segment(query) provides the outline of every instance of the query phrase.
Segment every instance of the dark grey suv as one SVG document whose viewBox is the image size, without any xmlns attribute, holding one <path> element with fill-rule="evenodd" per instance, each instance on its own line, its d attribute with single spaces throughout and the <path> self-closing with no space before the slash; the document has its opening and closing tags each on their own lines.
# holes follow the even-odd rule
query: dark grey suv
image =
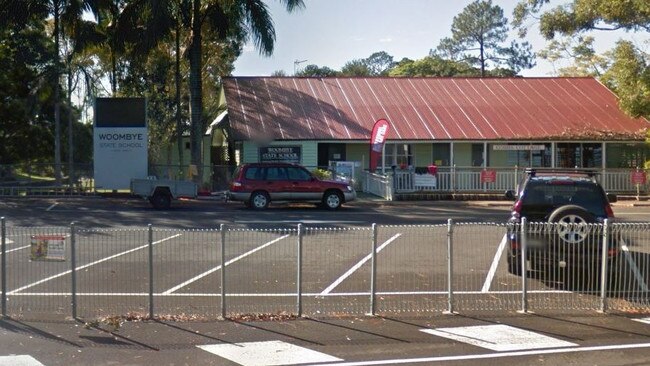
<svg viewBox="0 0 650 366">
<path fill-rule="evenodd" d="M 518 192 L 510 191 L 506 192 L 506 197 L 515 200 L 509 222 L 509 242 L 507 259 L 509 272 L 518 275 L 529 272 L 542 273 L 544 277 L 564 277 L 571 275 L 586 278 L 597 274 L 601 264 L 603 241 L 603 223 L 605 219 L 613 220 L 614 216 L 610 203 L 616 201 L 616 195 L 607 195 L 592 173 L 587 172 L 547 171 L 528 170 Z M 527 219 L 526 252 L 526 264 L 522 265 L 521 251 L 522 241 L 519 224 L 523 216 Z M 611 259 L 619 254 L 613 239 L 607 245 L 607 256 Z"/>
</svg>

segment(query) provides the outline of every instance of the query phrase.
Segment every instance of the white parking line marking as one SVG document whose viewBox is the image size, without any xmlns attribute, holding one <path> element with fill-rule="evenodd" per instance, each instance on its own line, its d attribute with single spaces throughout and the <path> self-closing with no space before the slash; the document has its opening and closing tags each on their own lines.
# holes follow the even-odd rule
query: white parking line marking
<svg viewBox="0 0 650 366">
<path fill-rule="evenodd" d="M 196 347 L 244 366 L 260 366 L 291 365 L 321 362 L 334 362 L 343 360 L 333 356 L 281 341 L 268 341 L 264 342 L 253 342 L 230 344 L 202 345 Z"/>
<path fill-rule="evenodd" d="M 354 273 L 357 270 L 366 262 L 372 258 L 372 254 L 369 254 L 351 268 L 323 291 L 320 295 L 326 295 L 328 294 L 348 277 Z M 402 233 L 398 233 L 389 239 L 376 249 L 376 253 L 378 253 L 382 250 L 389 244 L 402 235 Z"/>
<path fill-rule="evenodd" d="M 647 323 L 645 324 L 650 324 L 650 318 L 641 318 L 637 319 L 631 319 L 638 322 Z"/>
<path fill-rule="evenodd" d="M 503 252 L 504 252 L 506 246 L 507 240 L 507 234 L 504 234 L 502 241 L 499 245 L 485 281 L 485 282 L 482 288 L 482 292 L 485 293 L 489 292 L 490 287 L 494 277 Z"/>
<path fill-rule="evenodd" d="M 282 240 L 290 236 L 289 234 L 280 237 L 268 242 L 261 246 L 254 249 L 226 262 L 225 267 L 254 253 Z M 162 294 L 170 294 L 185 286 L 202 278 L 222 268 L 222 264 L 216 267 L 194 277 L 166 291 Z"/>
<path fill-rule="evenodd" d="M 60 203 L 56 202 L 55 203 L 48 207 L 45 211 L 49 211 L 51 210 L 59 204 Z"/>
<path fill-rule="evenodd" d="M 430 329 L 421 329 L 422 332 L 489 349 L 500 352 L 507 351 L 527 350 L 548 348 L 575 347 L 577 344 L 557 339 L 533 332 L 501 324 L 489 325 Z"/>
<path fill-rule="evenodd" d="M 386 365 L 441 362 L 505 358 L 508 357 L 517 357 L 567 353 L 588 352 L 645 348 L 650 348 L 650 343 L 642 343 L 638 344 L 612 345 L 583 347 L 557 349 L 511 352 L 482 354 L 451 356 L 430 357 L 422 358 L 400 359 L 369 361 L 350 362 L 330 364 L 315 364 L 310 366 L 363 366 Z"/>
<path fill-rule="evenodd" d="M 32 245 L 27 245 L 25 246 L 16 248 L 8 250 L 6 250 L 6 253 L 8 253 L 24 249 L 32 247 L 30 246 Z M 3 254 L 1 253 L 0 253 L 1 256 Z"/>
<path fill-rule="evenodd" d="M 87 268 L 100 263 L 119 257 L 148 247 L 150 245 L 146 244 L 114 255 L 77 267 L 76 266 L 76 271 Z M 71 273 L 71 270 L 68 270 L 49 277 L 19 288 L 9 292 L 7 292 L 7 295 L 12 295 L 16 294 L 16 293 L 43 283 L 63 276 Z M 183 234 L 177 234 L 160 240 L 152 243 L 155 245 L 182 235 Z"/>
<path fill-rule="evenodd" d="M 0 356 L 0 366 L 45 366 L 37 360 L 31 356 L 27 355 L 14 355 L 10 356 Z"/>
<path fill-rule="evenodd" d="M 624 240 L 621 240 L 621 248 L 623 251 L 624 256 L 626 260 L 630 266 L 635 278 L 639 284 L 643 291 L 650 291 L 647 284 L 636 263 L 629 253 L 629 249 Z"/>
</svg>

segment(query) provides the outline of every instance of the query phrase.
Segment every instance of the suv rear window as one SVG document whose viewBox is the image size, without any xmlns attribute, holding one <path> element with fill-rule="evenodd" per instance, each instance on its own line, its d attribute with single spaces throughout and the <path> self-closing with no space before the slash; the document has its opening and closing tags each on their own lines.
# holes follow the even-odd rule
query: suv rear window
<svg viewBox="0 0 650 366">
<path fill-rule="evenodd" d="M 562 182 L 562 184 L 554 184 L 551 182 L 537 182 L 531 181 L 523 198 L 523 206 L 535 206 L 558 207 L 566 205 L 577 205 L 598 216 L 605 215 L 605 200 L 604 195 L 596 184 L 584 182 Z"/>
</svg>

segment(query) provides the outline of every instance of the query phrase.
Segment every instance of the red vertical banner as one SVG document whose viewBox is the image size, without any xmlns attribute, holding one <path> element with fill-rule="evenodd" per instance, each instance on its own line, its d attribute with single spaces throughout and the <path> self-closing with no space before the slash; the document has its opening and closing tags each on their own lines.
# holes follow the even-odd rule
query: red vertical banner
<svg viewBox="0 0 650 366">
<path fill-rule="evenodd" d="M 370 141 L 370 151 L 369 170 L 372 172 L 376 170 L 383 148 L 389 128 L 389 123 L 385 119 L 381 119 L 376 121 L 373 128 Z"/>
</svg>

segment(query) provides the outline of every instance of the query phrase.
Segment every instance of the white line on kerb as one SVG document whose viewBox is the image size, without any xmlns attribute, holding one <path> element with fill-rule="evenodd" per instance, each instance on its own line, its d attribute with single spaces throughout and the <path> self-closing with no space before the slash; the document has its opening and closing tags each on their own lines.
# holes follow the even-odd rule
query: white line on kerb
<svg viewBox="0 0 650 366">
<path fill-rule="evenodd" d="M 168 290 L 162 293 L 166 295 L 170 294 L 185 286 L 202 278 L 222 268 L 222 264 L 196 276 Z M 269 246 L 289 236 L 288 234 L 281 237 L 268 242 L 263 245 L 245 253 L 225 263 L 225 267 L 256 252 Z"/>
<path fill-rule="evenodd" d="M 146 244 L 114 255 L 77 267 L 76 266 L 76 270 L 80 270 L 127 254 L 146 248 L 150 245 Z M 71 270 L 68 270 L 49 277 L 25 286 L 19 288 L 15 290 L 8 292 L 7 295 L 12 295 L 24 290 L 38 285 L 43 283 L 63 276 L 68 274 L 72 272 Z M 158 244 L 165 241 L 175 238 L 183 234 L 177 234 L 152 243 L 154 245 Z"/>
<path fill-rule="evenodd" d="M 55 203 L 53 204 L 46 209 L 45 211 L 49 211 L 53 209 L 54 207 L 58 205 L 58 203 Z"/>
<path fill-rule="evenodd" d="M 626 260 L 630 266 L 635 278 L 641 287 L 643 291 L 649 291 L 648 286 L 636 263 L 629 253 L 629 249 L 624 240 L 621 240 L 622 244 L 621 245 L 621 249 L 623 250 L 624 256 Z"/>
<path fill-rule="evenodd" d="M 323 291 L 320 295 L 327 295 L 342 282 L 351 275 L 357 270 L 366 262 L 371 259 L 372 255 L 373 254 L 369 254 L 351 268 Z M 376 253 L 379 253 L 383 249 L 389 244 L 402 235 L 402 233 L 398 233 L 389 239 L 376 249 Z"/>
<path fill-rule="evenodd" d="M 503 238 L 496 251 L 495 256 L 490 268 L 484 284 L 481 291 L 485 293 L 489 291 L 492 282 L 499 264 L 501 257 L 506 245 L 507 241 L 507 234 L 504 234 Z"/>
<path fill-rule="evenodd" d="M 337 363 L 317 364 L 312 364 L 312 366 L 359 366 L 388 365 L 414 363 L 437 362 L 473 360 L 502 358 L 540 355 L 584 352 L 588 352 L 629 349 L 646 348 L 650 348 L 650 343 L 641 343 L 637 344 L 611 345 L 583 347 L 526 351 L 506 352 L 483 354 L 433 357 L 419 358 L 401 359 L 366 361 Z"/>
</svg>

